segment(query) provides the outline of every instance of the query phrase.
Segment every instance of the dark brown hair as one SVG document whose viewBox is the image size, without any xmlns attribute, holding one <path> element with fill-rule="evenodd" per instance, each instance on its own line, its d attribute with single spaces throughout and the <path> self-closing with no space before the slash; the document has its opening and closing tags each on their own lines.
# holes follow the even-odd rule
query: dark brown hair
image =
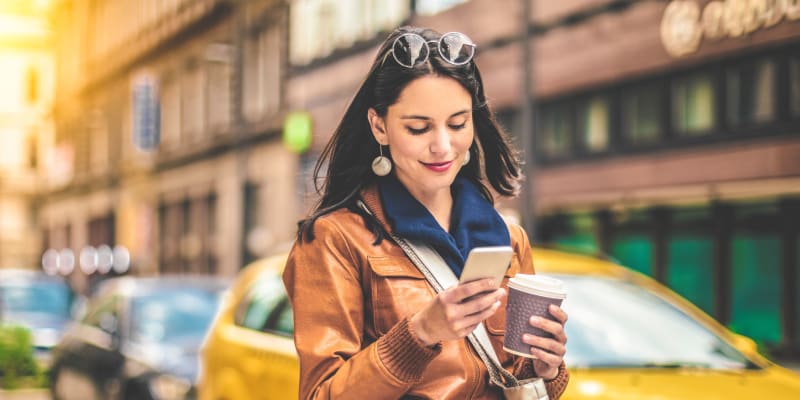
<svg viewBox="0 0 800 400">
<path fill-rule="evenodd" d="M 355 204 L 362 189 L 376 183 L 379 178 L 371 171 L 371 162 L 379 154 L 379 147 L 371 132 L 367 117 L 368 110 L 373 107 L 379 116 L 384 117 L 389 107 L 396 102 L 404 88 L 413 80 L 428 75 L 435 75 L 455 79 L 471 94 L 473 107 L 473 123 L 476 141 L 470 148 L 471 161 L 458 172 L 477 185 L 488 200 L 494 202 L 491 193 L 482 181 L 483 177 L 499 195 L 513 196 L 518 193 L 521 173 L 516 151 L 512 147 L 506 133 L 497 122 L 486 100 L 480 73 L 474 61 L 461 66 L 451 64 L 441 58 L 437 50 L 431 49 L 428 61 L 409 68 L 399 65 L 389 54 L 394 41 L 399 36 L 408 33 L 417 33 L 429 41 L 437 41 L 442 35 L 430 29 L 402 26 L 389 35 L 383 43 L 366 78 L 348 107 L 340 123 L 318 159 L 314 171 L 314 182 L 316 191 L 321 197 L 310 216 L 298 223 L 298 240 L 314 240 L 313 225 L 318 218 L 338 209 L 346 207 L 360 214 L 365 213 Z M 373 219 L 365 216 L 365 224 L 376 234 L 376 244 L 384 235 Z M 326 165 L 327 169 L 324 176 L 320 176 Z"/>
</svg>

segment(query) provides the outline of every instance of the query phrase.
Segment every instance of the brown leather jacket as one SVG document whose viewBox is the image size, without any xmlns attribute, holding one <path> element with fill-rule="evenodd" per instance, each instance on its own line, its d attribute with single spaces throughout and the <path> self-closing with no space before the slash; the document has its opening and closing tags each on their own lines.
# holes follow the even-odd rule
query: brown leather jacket
<svg viewBox="0 0 800 400">
<path fill-rule="evenodd" d="M 294 245 L 282 276 L 294 309 L 295 340 L 300 362 L 300 399 L 503 399 L 502 390 L 490 385 L 486 367 L 466 339 L 445 342 L 434 348 L 424 346 L 410 329 L 407 319 L 431 301 L 436 294 L 422 274 L 390 238 L 374 246 L 375 237 L 364 225 L 362 217 L 346 209 L 341 209 L 318 219 L 314 227 L 315 240 Z M 519 378 L 534 377 L 531 360 L 502 351 L 505 317 L 504 304 L 485 324 L 497 354 L 504 366 Z M 509 225 L 514 256 L 503 285 L 517 272 L 533 273 L 531 250 L 526 234 L 519 226 Z M 390 233 L 376 187 L 362 192 L 362 198 L 386 231 Z M 557 378 L 546 384 L 551 399 L 558 399 L 566 387 L 569 373 L 562 367 Z"/>
</svg>

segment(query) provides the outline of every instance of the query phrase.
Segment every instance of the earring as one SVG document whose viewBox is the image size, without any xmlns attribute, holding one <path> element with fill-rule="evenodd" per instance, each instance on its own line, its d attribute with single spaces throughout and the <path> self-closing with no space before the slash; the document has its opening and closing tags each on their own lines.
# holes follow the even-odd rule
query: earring
<svg viewBox="0 0 800 400">
<path fill-rule="evenodd" d="M 462 166 L 466 166 L 469 162 L 471 158 L 471 155 L 469 150 L 468 150 L 465 155 L 462 165 Z"/>
<path fill-rule="evenodd" d="M 382 155 L 382 149 L 383 146 L 379 144 L 379 149 L 380 155 L 372 160 L 371 167 L 375 175 L 380 176 L 384 176 L 388 175 L 391 171 L 392 167 L 392 163 L 390 159 Z"/>
</svg>

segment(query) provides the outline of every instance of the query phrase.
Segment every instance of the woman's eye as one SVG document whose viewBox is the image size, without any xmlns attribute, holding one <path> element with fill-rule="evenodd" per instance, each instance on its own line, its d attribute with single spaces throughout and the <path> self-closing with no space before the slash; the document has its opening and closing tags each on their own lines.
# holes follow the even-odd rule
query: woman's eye
<svg viewBox="0 0 800 400">
<path fill-rule="evenodd" d="M 410 133 L 415 135 L 419 135 L 424 133 L 428 131 L 430 127 L 426 126 L 421 128 L 415 128 L 408 126 L 407 128 Z"/>
<path fill-rule="evenodd" d="M 459 125 L 451 124 L 448 126 L 452 129 L 457 130 L 463 129 L 466 125 L 466 120 L 465 122 Z"/>
</svg>

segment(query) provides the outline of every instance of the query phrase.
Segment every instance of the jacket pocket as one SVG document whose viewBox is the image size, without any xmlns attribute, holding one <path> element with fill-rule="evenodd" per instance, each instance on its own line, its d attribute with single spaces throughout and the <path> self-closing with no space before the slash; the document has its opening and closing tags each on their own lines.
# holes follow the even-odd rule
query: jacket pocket
<svg viewBox="0 0 800 400">
<path fill-rule="evenodd" d="M 394 257 L 367 257 L 372 273 L 371 296 L 372 314 L 376 332 L 380 335 L 384 334 L 403 318 L 408 317 L 426 305 L 433 297 L 433 290 L 429 285 L 423 274 L 406 258 Z"/>
</svg>

